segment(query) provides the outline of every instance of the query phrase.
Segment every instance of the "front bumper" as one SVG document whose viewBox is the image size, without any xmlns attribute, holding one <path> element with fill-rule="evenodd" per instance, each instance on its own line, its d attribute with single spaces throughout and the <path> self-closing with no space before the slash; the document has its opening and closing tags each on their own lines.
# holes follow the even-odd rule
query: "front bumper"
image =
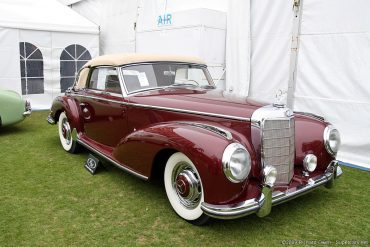
<svg viewBox="0 0 370 247">
<path fill-rule="evenodd" d="M 289 189 L 283 192 L 277 191 L 273 192 L 271 187 L 264 186 L 260 197 L 248 200 L 241 203 L 230 205 L 214 205 L 203 202 L 201 208 L 204 213 L 214 218 L 225 219 L 230 219 L 242 217 L 254 213 L 261 217 L 263 217 L 269 214 L 272 206 L 282 203 L 302 195 L 313 190 L 322 185 L 324 185 L 328 188 L 332 188 L 334 185 L 334 180 L 338 178 L 343 174 L 342 170 L 338 164 L 338 161 L 332 161 L 323 175 L 318 176 L 311 178 L 307 184 L 292 188 Z"/>
</svg>

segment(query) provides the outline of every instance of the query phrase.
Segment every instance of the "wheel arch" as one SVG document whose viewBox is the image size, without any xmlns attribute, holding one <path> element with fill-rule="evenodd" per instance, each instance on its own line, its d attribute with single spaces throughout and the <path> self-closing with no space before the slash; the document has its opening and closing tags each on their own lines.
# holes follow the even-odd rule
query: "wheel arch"
<svg viewBox="0 0 370 247">
<path fill-rule="evenodd" d="M 167 160 L 169 159 L 171 155 L 179 151 L 173 148 L 165 148 L 161 150 L 154 156 L 153 161 L 151 165 L 151 168 L 150 179 L 163 179 L 163 175 Z"/>
<path fill-rule="evenodd" d="M 82 124 L 80 118 L 79 120 L 80 110 L 77 103 L 73 98 L 66 96 L 59 96 L 53 101 L 51 109 L 51 113 L 56 124 L 59 120 L 59 117 L 62 112 L 65 111 L 68 118 L 72 128 L 75 128 L 78 132 L 82 131 Z"/>
</svg>

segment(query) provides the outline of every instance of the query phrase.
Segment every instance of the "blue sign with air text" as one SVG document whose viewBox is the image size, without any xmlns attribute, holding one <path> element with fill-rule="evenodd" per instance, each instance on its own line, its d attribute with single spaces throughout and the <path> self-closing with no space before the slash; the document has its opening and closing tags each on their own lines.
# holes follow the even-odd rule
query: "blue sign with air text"
<svg viewBox="0 0 370 247">
<path fill-rule="evenodd" d="M 168 13 L 164 13 L 163 15 L 159 15 L 157 19 L 157 25 L 158 27 L 163 26 L 167 26 L 172 25 L 172 14 Z"/>
</svg>

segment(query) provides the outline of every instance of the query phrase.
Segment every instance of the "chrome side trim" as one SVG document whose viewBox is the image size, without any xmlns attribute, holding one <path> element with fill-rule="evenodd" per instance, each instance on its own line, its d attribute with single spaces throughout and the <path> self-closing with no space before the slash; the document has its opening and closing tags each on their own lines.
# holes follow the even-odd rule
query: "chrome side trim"
<svg viewBox="0 0 370 247">
<path fill-rule="evenodd" d="M 109 102 L 114 103 L 121 104 L 125 105 L 125 102 L 120 101 L 116 100 L 107 99 L 95 96 L 91 96 L 76 94 L 73 95 L 76 96 L 84 98 L 94 99 L 96 100 Z"/>
<path fill-rule="evenodd" d="M 334 187 L 334 181 L 343 174 L 342 169 L 338 165 L 338 161 L 332 161 L 329 165 L 325 173 L 310 179 L 307 184 L 301 185 L 287 190 L 283 192 L 277 191 L 272 193 L 268 186 L 263 187 L 261 195 L 259 198 L 253 198 L 237 204 L 223 205 L 214 205 L 203 202 L 201 208 L 205 214 L 215 218 L 224 219 L 232 219 L 242 217 L 254 213 L 262 217 L 268 215 L 270 207 L 290 200 L 307 193 L 323 185 L 328 188 Z"/>
<path fill-rule="evenodd" d="M 74 96 L 95 99 L 97 100 L 110 102 L 124 105 L 134 107 L 162 110 L 167 111 L 184 113 L 191 114 L 207 116 L 223 118 L 249 122 L 250 118 L 239 117 L 235 116 L 226 115 L 222 114 L 212 113 L 197 111 L 182 109 L 168 107 L 154 106 L 141 104 L 131 103 L 121 101 L 102 98 L 94 96 L 89 96 L 77 94 L 74 94 Z"/>
<path fill-rule="evenodd" d="M 211 125 L 201 123 L 181 121 L 182 122 L 176 122 L 180 124 L 188 125 L 200 128 L 202 128 L 217 134 L 223 137 L 228 140 L 232 140 L 233 136 L 232 136 L 231 132 L 228 131 L 222 128 Z"/>
<path fill-rule="evenodd" d="M 308 112 L 294 111 L 294 114 L 298 114 L 300 115 L 307 116 L 318 119 L 318 120 L 325 121 L 325 118 L 321 116 L 311 113 Z"/>
<path fill-rule="evenodd" d="M 185 113 L 190 114 L 200 115 L 216 117 L 230 119 L 242 121 L 250 121 L 250 118 L 239 117 L 235 116 L 226 115 L 214 113 L 209 113 L 205 112 L 197 111 L 183 109 L 164 107 L 158 106 L 154 106 L 139 104 L 130 103 L 126 103 L 126 105 L 134 107 L 139 107 L 151 109 L 155 109 L 168 111 Z"/>
<path fill-rule="evenodd" d="M 148 177 L 138 173 L 128 168 L 121 165 L 117 162 L 113 160 L 104 154 L 95 149 L 88 144 L 81 140 L 82 139 L 77 139 L 77 142 L 92 152 L 105 159 L 114 165 L 118 168 L 131 174 L 139 178 L 144 180 L 148 180 Z"/>
</svg>

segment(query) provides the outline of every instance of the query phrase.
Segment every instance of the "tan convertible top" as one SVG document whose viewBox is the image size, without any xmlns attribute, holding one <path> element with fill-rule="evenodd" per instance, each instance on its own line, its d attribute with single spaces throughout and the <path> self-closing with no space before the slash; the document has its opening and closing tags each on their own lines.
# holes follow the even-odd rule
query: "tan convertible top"
<svg viewBox="0 0 370 247">
<path fill-rule="evenodd" d="M 159 62 L 163 61 L 174 62 L 180 62 L 200 64 L 205 64 L 205 62 L 200 59 L 195 57 L 181 56 L 168 55 L 164 55 L 144 54 L 133 53 L 131 54 L 117 54 L 105 55 L 97 57 L 89 61 L 84 67 L 91 66 L 101 66 L 105 65 L 112 66 L 116 66 L 135 63 L 150 62 Z"/>
<path fill-rule="evenodd" d="M 205 64 L 205 62 L 200 59 L 196 57 L 185 56 L 163 55 L 146 54 L 130 53 L 124 54 L 115 54 L 99 56 L 91 60 L 85 64 L 83 68 L 93 67 L 98 66 L 117 66 L 129 64 L 148 62 L 179 62 L 199 64 Z M 88 69 L 82 69 L 81 73 L 80 73 L 78 81 L 76 85 L 77 88 L 83 88 L 86 83 L 88 75 Z"/>
</svg>

